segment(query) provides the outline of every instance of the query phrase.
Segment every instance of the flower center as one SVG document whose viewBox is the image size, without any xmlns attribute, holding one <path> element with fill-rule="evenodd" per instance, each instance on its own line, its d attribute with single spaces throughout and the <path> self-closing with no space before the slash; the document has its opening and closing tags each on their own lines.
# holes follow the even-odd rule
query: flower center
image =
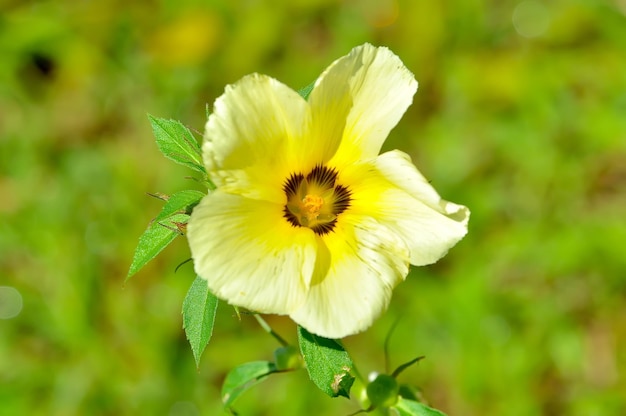
<svg viewBox="0 0 626 416">
<path fill-rule="evenodd" d="M 308 193 L 302 201 L 303 207 L 303 213 L 309 221 L 317 219 L 320 213 L 320 211 L 324 204 L 324 199 L 317 195 L 309 195 Z"/>
<path fill-rule="evenodd" d="M 290 224 L 297 227 L 305 226 L 312 229 L 316 234 L 321 235 L 328 233 L 333 230 L 337 220 L 337 216 L 346 210 L 350 204 L 350 191 L 342 185 L 336 185 L 337 172 L 333 169 L 318 164 L 306 177 L 300 173 L 294 173 L 288 178 L 283 187 L 287 200 L 283 211 L 285 217 Z"/>
</svg>

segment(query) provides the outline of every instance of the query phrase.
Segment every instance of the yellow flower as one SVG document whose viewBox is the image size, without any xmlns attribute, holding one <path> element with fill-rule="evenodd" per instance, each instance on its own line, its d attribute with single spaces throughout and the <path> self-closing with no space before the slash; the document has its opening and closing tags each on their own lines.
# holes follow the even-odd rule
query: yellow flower
<svg viewBox="0 0 626 416">
<path fill-rule="evenodd" d="M 378 155 L 383 142 L 411 103 L 417 86 L 414 76 L 388 48 L 364 44 L 336 61 L 320 76 L 307 101 L 283 84 L 267 76 L 252 74 L 227 87 L 223 95 L 217 99 L 206 126 L 203 156 L 211 180 L 218 186 L 195 207 L 188 224 L 188 238 L 196 272 L 205 279 L 214 294 L 229 303 L 262 313 L 286 314 L 310 332 L 329 338 L 340 338 L 365 330 L 387 308 L 394 287 L 407 276 L 410 264 L 425 265 L 437 261 L 467 233 L 468 208 L 442 200 L 403 152 L 393 151 Z"/>
</svg>

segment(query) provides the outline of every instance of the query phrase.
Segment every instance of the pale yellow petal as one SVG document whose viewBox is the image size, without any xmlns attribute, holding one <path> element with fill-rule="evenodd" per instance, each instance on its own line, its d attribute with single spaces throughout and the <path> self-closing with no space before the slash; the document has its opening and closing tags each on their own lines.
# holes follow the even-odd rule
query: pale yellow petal
<svg viewBox="0 0 626 416">
<path fill-rule="evenodd" d="M 267 166 L 264 164 L 260 163 L 244 169 L 236 170 L 220 170 L 210 172 L 210 176 L 213 182 L 218 186 L 221 191 L 246 197 L 252 199 L 257 199 L 278 204 L 285 205 L 286 198 L 283 187 L 290 173 L 278 166 Z"/>
<path fill-rule="evenodd" d="M 443 200 L 412 164 L 408 156 L 398 150 L 381 155 L 373 162 L 356 165 L 344 170 L 340 180 L 344 183 L 349 183 L 352 193 L 351 212 L 362 215 L 371 215 L 403 238 L 409 248 L 411 264 L 424 265 L 433 263 L 445 255 L 448 251 L 452 247 L 466 235 L 469 211 L 466 207 Z"/>
<path fill-rule="evenodd" d="M 293 148 L 301 142 L 304 133 L 308 128 L 308 114 L 306 101 L 290 88 L 270 77 L 253 73 L 234 84 L 227 86 L 224 94 L 216 100 L 212 113 L 207 121 L 203 146 L 203 159 L 211 178 L 217 185 L 232 184 L 243 177 L 255 187 L 257 179 L 263 189 L 263 183 L 268 183 L 282 185 L 282 181 L 294 168 Z M 254 169 L 254 174 L 242 174 L 245 169 Z M 219 171 L 237 171 L 232 173 Z M 264 174 L 257 175 L 258 171 Z"/>
<path fill-rule="evenodd" d="M 356 160 L 373 158 L 378 154 L 383 143 L 391 130 L 398 122 L 410 104 L 418 85 L 413 75 L 389 49 L 366 44 L 355 48 L 349 54 L 337 60 L 320 76 L 309 98 L 311 107 L 312 135 L 320 144 L 324 161 L 334 153 L 331 164 L 338 167 Z"/>
<path fill-rule="evenodd" d="M 376 159 L 375 164 L 380 172 L 394 185 L 404 190 L 412 196 L 425 204 L 446 215 L 453 217 L 462 224 L 466 226 L 469 218 L 469 211 L 466 207 L 443 200 L 425 177 L 421 174 L 413 163 L 409 155 L 399 150 L 392 150 L 381 155 Z"/>
<path fill-rule="evenodd" d="M 203 199 L 194 209 L 188 224 L 188 239 L 197 275 L 207 280 L 210 290 L 218 297 L 238 306 L 264 313 L 287 314 L 305 300 L 306 288 L 312 275 L 316 256 L 316 245 L 314 233 L 309 228 L 294 228 L 282 216 L 282 206 L 229 194 L 217 190 Z"/>
<path fill-rule="evenodd" d="M 342 218 L 332 232 L 319 238 L 320 246 L 318 253 L 318 263 L 304 305 L 289 314 L 293 320 L 311 332 L 327 338 L 340 338 L 360 332 L 368 328 L 372 323 L 388 306 L 394 287 L 405 278 L 408 272 L 408 249 L 403 241 L 393 232 L 372 218 L 347 214 L 342 214 Z"/>
</svg>

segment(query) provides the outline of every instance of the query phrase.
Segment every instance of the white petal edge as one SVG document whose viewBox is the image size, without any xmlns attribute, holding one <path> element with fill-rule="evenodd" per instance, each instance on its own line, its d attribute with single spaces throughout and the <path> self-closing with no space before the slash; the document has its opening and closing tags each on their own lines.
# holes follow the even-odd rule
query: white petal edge
<svg viewBox="0 0 626 416">
<path fill-rule="evenodd" d="M 234 84 L 227 86 L 224 93 L 215 102 L 213 112 L 209 117 L 206 125 L 203 146 L 203 159 L 208 172 L 212 173 L 211 177 L 219 187 L 224 182 L 223 177 L 229 175 L 214 173 L 220 170 L 241 170 L 253 166 L 257 167 L 262 166 L 266 176 L 275 176 L 284 179 L 293 168 L 294 159 L 290 153 L 303 137 L 303 132 L 308 126 L 307 102 L 290 88 L 270 77 L 258 74 L 250 74 Z"/>
<path fill-rule="evenodd" d="M 231 304 L 243 307 L 253 311 L 264 313 L 286 314 L 302 303 L 314 268 L 316 253 L 316 244 L 314 234 L 310 229 L 292 227 L 282 216 L 282 207 L 268 202 L 248 199 L 240 196 L 227 194 L 217 190 L 204 198 L 194 209 L 188 223 L 187 234 L 196 273 L 206 280 L 212 293 Z"/>
<path fill-rule="evenodd" d="M 466 227 L 469 219 L 469 210 L 464 206 L 443 200 L 425 177 L 419 171 L 413 163 L 409 155 L 399 150 L 393 150 L 378 156 L 375 162 L 376 167 L 391 183 L 410 194 L 410 195 L 436 210 L 446 215 L 453 217 Z"/>
<path fill-rule="evenodd" d="M 400 59 L 387 48 L 365 44 L 353 49 L 350 53 L 331 64 L 318 80 L 309 98 L 310 103 L 313 134 L 325 143 L 326 152 L 337 149 L 330 164 L 340 166 L 358 160 L 373 158 L 378 154 L 391 129 L 396 125 L 411 103 L 418 85 L 413 75 L 404 65 Z"/>
<path fill-rule="evenodd" d="M 391 151 L 381 155 L 372 162 L 353 166 L 345 171 L 340 179 L 341 183 L 348 183 L 352 192 L 351 212 L 362 215 L 370 215 L 399 235 L 406 243 L 410 251 L 410 261 L 412 265 L 420 266 L 434 263 L 442 257 L 459 241 L 466 235 L 470 212 L 466 207 L 443 200 L 412 163 L 409 156 L 399 151 Z"/>
<path fill-rule="evenodd" d="M 322 237 L 323 244 L 318 251 L 318 255 L 327 255 L 327 269 L 316 270 L 317 274 L 312 280 L 304 305 L 289 314 L 291 318 L 310 332 L 328 338 L 339 339 L 365 330 L 387 309 L 394 287 L 408 275 L 408 257 L 409 253 L 404 241 L 388 228 L 369 217 L 343 215 L 333 232 Z"/>
</svg>

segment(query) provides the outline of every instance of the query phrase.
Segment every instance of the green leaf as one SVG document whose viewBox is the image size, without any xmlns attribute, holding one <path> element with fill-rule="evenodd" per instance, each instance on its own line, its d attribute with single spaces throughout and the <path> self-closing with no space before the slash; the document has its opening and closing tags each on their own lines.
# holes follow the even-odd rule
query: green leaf
<svg viewBox="0 0 626 416">
<path fill-rule="evenodd" d="M 331 397 L 343 396 L 349 398 L 349 392 L 355 378 L 350 374 L 353 367 L 353 363 L 348 354 L 338 341 L 321 337 L 310 333 L 300 326 L 298 328 L 298 336 L 301 352 L 305 362 L 310 378 L 318 388 Z"/>
<path fill-rule="evenodd" d="M 164 220 L 160 221 L 153 221 L 139 239 L 134 255 L 126 280 L 136 273 L 173 241 L 178 236 L 182 234 L 179 228 L 180 223 L 185 225 L 190 215 L 182 214 L 175 214 Z"/>
<path fill-rule="evenodd" d="M 166 203 L 163 207 L 161 211 L 153 221 L 160 221 L 176 213 L 180 213 L 191 214 L 191 210 L 205 195 L 204 193 L 194 190 L 183 190 L 170 196 Z"/>
<path fill-rule="evenodd" d="M 188 128 L 178 121 L 159 118 L 148 115 L 151 124 L 158 148 L 167 158 L 204 174 L 207 173 L 202 163 L 201 150 L 196 140 Z"/>
<path fill-rule="evenodd" d="M 400 383 L 399 394 L 400 396 L 408 400 L 419 401 L 418 397 L 420 397 L 421 393 L 419 389 L 415 386 L 407 383 L 402 383 L 401 385 Z"/>
<path fill-rule="evenodd" d="M 267 378 L 268 375 L 276 371 L 274 364 L 268 361 L 257 361 L 246 363 L 236 367 L 227 374 L 222 387 L 222 401 L 226 407 L 230 406 L 238 396 L 250 388 Z"/>
<path fill-rule="evenodd" d="M 313 89 L 315 85 L 316 81 L 314 81 L 305 87 L 299 90 L 298 89 L 298 94 L 304 98 L 305 100 L 308 99 L 309 96 Z"/>
<path fill-rule="evenodd" d="M 199 367 L 200 358 L 212 335 L 218 300 L 208 289 L 207 281 L 197 276 L 184 299 L 182 312 L 183 316 L 183 327 L 192 349 L 197 367 Z"/>
<path fill-rule="evenodd" d="M 396 410 L 399 416 L 447 416 L 443 412 L 429 407 L 421 403 L 414 401 L 405 399 L 401 397 L 393 408 Z"/>
</svg>

